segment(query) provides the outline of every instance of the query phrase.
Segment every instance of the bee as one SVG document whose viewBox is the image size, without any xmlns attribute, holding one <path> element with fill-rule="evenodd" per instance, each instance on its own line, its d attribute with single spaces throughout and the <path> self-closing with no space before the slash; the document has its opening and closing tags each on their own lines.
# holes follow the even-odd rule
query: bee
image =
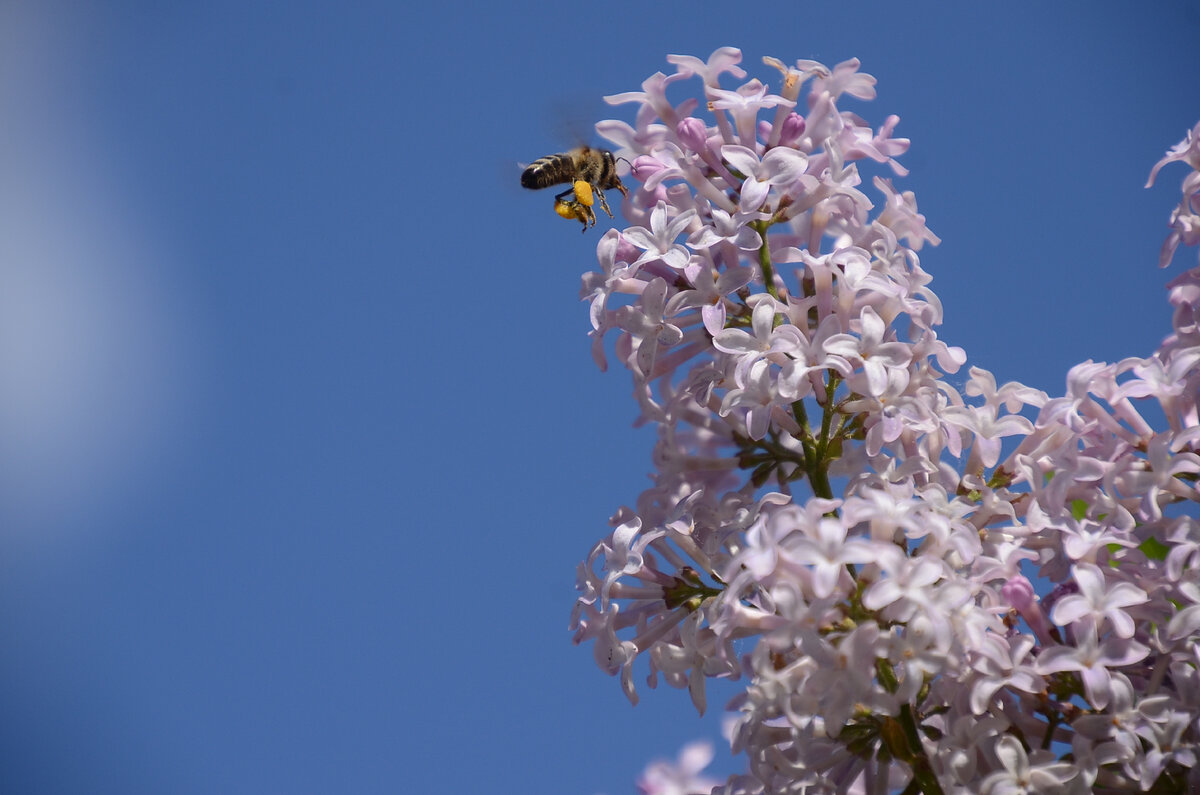
<svg viewBox="0 0 1200 795">
<path fill-rule="evenodd" d="M 625 197 L 629 194 L 617 175 L 616 160 L 611 151 L 585 146 L 567 152 L 547 156 L 534 161 L 521 175 L 521 186 L 530 189 L 540 189 L 559 184 L 571 183 L 572 187 L 554 196 L 556 213 L 565 218 L 579 220 L 583 226 L 582 232 L 597 222 L 592 206 L 595 198 L 599 198 L 600 206 L 610 218 L 614 217 L 605 198 L 604 189 L 618 189 Z M 573 193 L 573 199 L 565 198 Z"/>
</svg>

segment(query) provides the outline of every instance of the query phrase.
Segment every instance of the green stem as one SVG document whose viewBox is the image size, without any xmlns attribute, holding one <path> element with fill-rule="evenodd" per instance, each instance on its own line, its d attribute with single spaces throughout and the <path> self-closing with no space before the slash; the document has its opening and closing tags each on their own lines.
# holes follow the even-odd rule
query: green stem
<svg viewBox="0 0 1200 795">
<path fill-rule="evenodd" d="M 902 726 L 912 753 L 912 757 L 909 763 L 913 772 L 914 781 L 918 782 L 922 793 L 929 795 L 943 795 L 943 791 L 934 773 L 928 757 L 925 752 L 919 737 L 916 721 L 910 705 L 906 703 L 901 706 L 900 715 L 900 722 Z"/>
<path fill-rule="evenodd" d="M 774 298 L 778 300 L 780 296 L 774 282 L 774 270 L 770 257 L 769 246 L 766 232 L 768 224 L 764 221 L 751 222 L 750 226 L 760 233 L 762 243 L 758 252 L 759 256 L 759 262 L 767 292 Z"/>
</svg>

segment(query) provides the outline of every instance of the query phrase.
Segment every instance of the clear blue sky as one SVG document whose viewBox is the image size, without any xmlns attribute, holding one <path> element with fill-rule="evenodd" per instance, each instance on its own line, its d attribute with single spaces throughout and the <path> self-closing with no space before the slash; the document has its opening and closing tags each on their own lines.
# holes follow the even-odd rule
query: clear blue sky
<svg viewBox="0 0 1200 795">
<path fill-rule="evenodd" d="M 607 529 L 606 518 L 648 483 L 650 435 L 629 428 L 635 412 L 625 374 L 594 371 L 578 287 L 605 224 L 586 235 L 551 215 L 549 196 L 521 190 L 518 164 L 576 144 L 572 133 L 609 114 L 599 97 L 636 88 L 673 52 L 704 57 L 721 45 L 741 47 L 750 73 L 769 79 L 762 55 L 836 63 L 856 55 L 879 81 L 877 101 L 851 106 L 877 127 L 892 112 L 912 144 L 904 180 L 943 245 L 920 253 L 947 311 L 941 336 L 997 375 L 1058 393 L 1071 363 L 1148 354 L 1170 327 L 1162 287 L 1170 276 L 1154 266 L 1184 169 L 1166 169 L 1154 190 L 1142 190 L 1151 165 L 1200 118 L 1200 7 L 1193 2 L 827 3 L 631 3 L 504 4 L 292 3 L 0 3 L 0 770 L 7 793 L 629 792 L 642 764 L 718 727 L 721 699 L 702 723 L 678 691 L 649 692 L 635 709 L 566 632 L 576 564 Z"/>
</svg>

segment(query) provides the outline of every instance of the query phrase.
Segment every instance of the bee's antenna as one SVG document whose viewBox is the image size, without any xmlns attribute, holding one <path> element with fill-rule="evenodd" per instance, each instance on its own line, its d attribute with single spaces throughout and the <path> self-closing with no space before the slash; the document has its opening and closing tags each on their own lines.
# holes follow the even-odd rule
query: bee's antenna
<svg viewBox="0 0 1200 795">
<path fill-rule="evenodd" d="M 623 161 L 630 165 L 631 171 L 633 167 L 633 163 L 626 158 L 622 157 L 617 157 L 614 162 L 618 162 Z"/>
</svg>

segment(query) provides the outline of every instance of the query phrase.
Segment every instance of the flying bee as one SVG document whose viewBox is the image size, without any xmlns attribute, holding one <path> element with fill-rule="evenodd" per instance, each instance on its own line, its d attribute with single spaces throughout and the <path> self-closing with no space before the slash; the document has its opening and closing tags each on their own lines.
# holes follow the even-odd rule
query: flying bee
<svg viewBox="0 0 1200 795">
<path fill-rule="evenodd" d="M 589 224 L 595 226 L 595 213 L 591 208 L 594 202 L 594 194 L 598 196 L 601 207 L 609 217 L 614 217 L 605 198 L 604 189 L 617 189 L 626 197 L 629 193 L 617 175 L 616 160 L 611 151 L 584 146 L 567 152 L 547 156 L 534 161 L 522 174 L 521 183 L 524 188 L 540 189 L 559 184 L 571 183 L 572 187 L 554 196 L 556 213 L 565 218 L 580 220 L 585 232 Z M 564 198 L 573 193 L 574 197 L 569 200 Z"/>
</svg>

